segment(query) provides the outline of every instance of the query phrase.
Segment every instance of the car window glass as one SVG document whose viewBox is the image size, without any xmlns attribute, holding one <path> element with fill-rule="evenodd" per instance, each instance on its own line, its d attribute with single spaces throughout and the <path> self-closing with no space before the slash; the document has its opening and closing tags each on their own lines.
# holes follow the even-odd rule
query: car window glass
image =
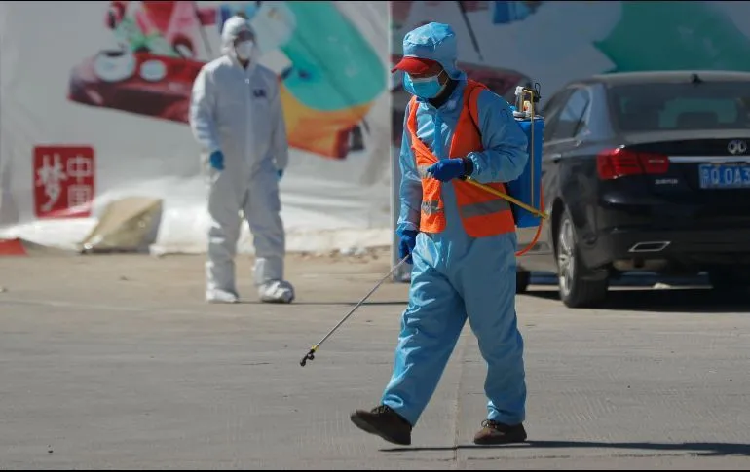
<svg viewBox="0 0 750 472">
<path fill-rule="evenodd" d="M 571 94 L 572 90 L 563 90 L 553 95 L 544 106 L 543 113 L 545 123 L 544 136 L 546 140 L 551 139 L 553 132 L 566 98 Z"/>
<path fill-rule="evenodd" d="M 747 128 L 750 124 L 750 85 L 743 82 L 706 82 L 697 86 L 693 84 L 651 84 L 647 86 L 616 86 L 609 93 L 616 98 L 614 102 L 618 128 L 623 131 L 678 130 L 736 128 Z"/>
<path fill-rule="evenodd" d="M 584 89 L 578 89 L 570 97 L 561 112 L 557 123 L 551 135 L 551 139 L 560 139 L 573 138 L 581 128 L 582 120 L 590 102 L 589 93 Z"/>
</svg>

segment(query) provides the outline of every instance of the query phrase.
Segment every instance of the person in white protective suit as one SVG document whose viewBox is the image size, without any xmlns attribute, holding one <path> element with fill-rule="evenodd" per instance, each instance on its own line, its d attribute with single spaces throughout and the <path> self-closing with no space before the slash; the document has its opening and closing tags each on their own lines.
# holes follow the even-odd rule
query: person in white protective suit
<svg viewBox="0 0 750 472">
<path fill-rule="evenodd" d="M 209 227 L 206 270 L 207 281 L 206 300 L 213 303 L 238 303 L 239 297 L 235 284 L 235 258 L 241 227 L 240 210 L 244 213 L 253 237 L 255 252 L 254 279 L 261 302 L 290 303 L 294 297 L 294 288 L 282 278 L 285 238 L 280 212 L 279 183 L 288 160 L 288 148 L 276 74 L 256 61 L 259 55 L 252 28 L 246 18 L 234 17 L 226 21 L 221 34 L 223 56 L 208 63 L 202 68 L 193 85 L 190 113 L 190 126 L 207 159 Z"/>
</svg>

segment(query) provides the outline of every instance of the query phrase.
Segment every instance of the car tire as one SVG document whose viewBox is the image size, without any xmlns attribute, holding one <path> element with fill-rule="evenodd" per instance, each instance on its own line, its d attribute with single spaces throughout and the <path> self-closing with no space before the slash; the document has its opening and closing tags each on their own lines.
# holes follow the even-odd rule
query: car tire
<svg viewBox="0 0 750 472">
<path fill-rule="evenodd" d="M 527 292 L 530 284 L 530 272 L 518 271 L 516 274 L 516 294 L 522 294 Z"/>
<path fill-rule="evenodd" d="M 558 270 L 558 282 L 560 298 L 564 305 L 569 308 L 586 308 L 593 307 L 603 302 L 606 298 L 609 282 L 606 277 L 602 280 L 591 280 L 584 278 L 588 270 L 583 266 L 578 245 L 578 240 L 572 219 L 566 211 L 561 218 L 556 237 L 557 242 L 556 251 Z"/>
<path fill-rule="evenodd" d="M 722 269 L 709 270 L 708 274 L 709 282 L 711 283 L 713 290 L 721 292 L 730 292 L 737 293 L 746 291 L 750 286 L 750 276 L 747 275 L 747 269 Z"/>
</svg>

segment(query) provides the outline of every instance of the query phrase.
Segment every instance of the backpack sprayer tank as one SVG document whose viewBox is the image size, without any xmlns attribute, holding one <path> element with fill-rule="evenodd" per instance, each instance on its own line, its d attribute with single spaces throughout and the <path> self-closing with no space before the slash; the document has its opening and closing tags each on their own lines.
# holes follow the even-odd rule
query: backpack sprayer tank
<svg viewBox="0 0 750 472">
<path fill-rule="evenodd" d="M 543 224 L 543 220 L 549 217 L 544 211 L 543 191 L 541 182 L 544 123 L 543 117 L 535 115 L 535 103 L 539 102 L 541 96 L 538 84 L 534 90 L 523 87 L 516 87 L 516 105 L 510 107 L 515 119 L 527 137 L 528 142 L 527 149 L 529 159 L 522 173 L 516 180 L 506 183 L 507 195 L 490 187 L 479 183 L 469 176 L 465 181 L 512 203 L 511 208 L 516 228 L 538 228 L 532 241 L 523 249 L 516 252 L 516 256 L 521 256 L 533 248 L 541 235 Z"/>
<path fill-rule="evenodd" d="M 542 172 L 542 157 L 544 126 L 544 117 L 535 114 L 535 108 L 541 97 L 539 83 L 534 90 L 519 86 L 515 92 L 516 99 L 515 106 L 511 108 L 514 118 L 527 136 L 529 160 L 522 173 L 516 180 L 506 183 L 509 195 L 529 206 L 543 212 L 543 199 L 541 178 Z M 537 227 L 541 225 L 541 219 L 540 212 L 532 212 L 518 205 L 512 205 L 516 226 L 520 228 Z"/>
</svg>

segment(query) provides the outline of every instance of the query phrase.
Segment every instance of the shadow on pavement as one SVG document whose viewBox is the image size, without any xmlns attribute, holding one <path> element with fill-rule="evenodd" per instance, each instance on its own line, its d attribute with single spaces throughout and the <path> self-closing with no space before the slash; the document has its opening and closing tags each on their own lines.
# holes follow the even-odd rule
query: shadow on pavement
<svg viewBox="0 0 750 472">
<path fill-rule="evenodd" d="M 679 443 L 671 444 L 649 443 L 617 443 L 574 441 L 530 441 L 523 444 L 495 446 L 460 445 L 448 447 L 426 447 L 404 448 L 381 449 L 381 452 L 391 453 L 402 452 L 431 452 L 485 449 L 503 449 L 538 448 L 542 449 L 569 448 L 579 449 L 586 448 L 619 449 L 657 451 L 682 452 L 704 456 L 728 456 L 733 455 L 750 456 L 750 445 L 746 444 L 716 443 Z"/>
<path fill-rule="evenodd" d="M 302 300 L 294 300 L 291 305 L 300 306 L 316 306 L 349 307 L 355 307 L 358 301 L 350 302 L 306 302 Z M 390 301 L 368 302 L 363 303 L 362 306 L 395 306 L 401 309 L 405 308 L 407 303 L 406 299 L 399 301 Z M 263 303 L 259 301 L 249 301 L 243 300 L 239 302 L 239 304 L 254 305 L 261 305 L 268 306 L 274 304 Z"/>
<path fill-rule="evenodd" d="M 707 289 L 679 289 L 657 290 L 647 288 L 642 290 L 610 290 L 605 302 L 596 308 L 600 310 L 658 311 L 665 312 L 712 313 L 750 311 L 750 292 L 742 294 L 726 294 Z M 559 300 L 558 291 L 546 289 L 529 291 L 524 296 L 554 300 Z"/>
</svg>

